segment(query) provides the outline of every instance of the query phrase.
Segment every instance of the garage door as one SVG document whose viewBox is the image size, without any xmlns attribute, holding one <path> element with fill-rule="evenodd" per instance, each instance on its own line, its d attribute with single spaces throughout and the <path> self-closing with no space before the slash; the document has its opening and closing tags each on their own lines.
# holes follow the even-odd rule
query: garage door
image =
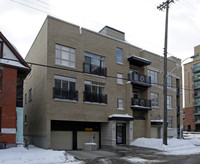
<svg viewBox="0 0 200 164">
<path fill-rule="evenodd" d="M 51 131 L 51 147 L 52 149 L 61 150 L 71 150 L 72 148 L 72 131 Z"/>
<path fill-rule="evenodd" d="M 97 145 L 97 148 L 99 148 L 99 132 L 89 132 L 83 131 L 85 132 L 77 132 L 77 148 L 79 149 L 83 149 L 84 145 L 84 143 L 88 143 L 92 142 L 92 135 L 95 134 L 95 138 L 94 141 Z"/>
<path fill-rule="evenodd" d="M 151 127 L 151 138 L 160 138 L 159 132 L 159 128 L 157 127 Z"/>
</svg>

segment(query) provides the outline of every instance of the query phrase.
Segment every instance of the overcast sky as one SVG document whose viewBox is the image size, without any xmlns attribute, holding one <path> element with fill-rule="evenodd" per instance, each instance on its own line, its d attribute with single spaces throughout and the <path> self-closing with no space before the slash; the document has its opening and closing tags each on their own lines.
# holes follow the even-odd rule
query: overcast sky
<svg viewBox="0 0 200 164">
<path fill-rule="evenodd" d="M 98 32 L 106 25 L 110 26 L 121 31 L 125 32 L 126 38 L 127 41 L 136 46 L 163 56 L 165 17 L 165 11 L 161 11 L 156 8 L 164 1 L 162 0 L 0 0 L 0 30 L 7 38 L 18 50 L 25 59 L 26 55 L 39 31 L 47 15 L 51 15 L 65 21 L 70 22 L 85 28 Z M 175 2 L 170 5 L 169 16 L 169 23 L 168 50 L 169 56 L 173 55 L 183 60 L 188 57 L 192 56 L 194 53 L 194 46 L 199 45 L 200 43 L 200 0 L 174 0 Z"/>
</svg>

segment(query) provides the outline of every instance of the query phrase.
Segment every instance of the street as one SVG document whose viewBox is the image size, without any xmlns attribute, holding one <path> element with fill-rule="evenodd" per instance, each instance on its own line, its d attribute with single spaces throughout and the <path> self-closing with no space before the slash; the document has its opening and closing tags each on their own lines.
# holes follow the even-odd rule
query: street
<svg viewBox="0 0 200 164">
<path fill-rule="evenodd" d="M 79 160 L 83 161 L 87 164 L 119 164 L 117 163 L 123 164 L 144 163 L 153 163 L 180 164 L 199 164 L 200 162 L 200 154 L 192 155 L 166 155 L 162 154 L 159 150 L 144 148 L 134 146 L 120 145 L 122 146 L 110 147 L 105 147 L 97 151 L 88 152 L 82 151 L 70 151 L 66 152 L 69 153 L 74 156 Z"/>
</svg>

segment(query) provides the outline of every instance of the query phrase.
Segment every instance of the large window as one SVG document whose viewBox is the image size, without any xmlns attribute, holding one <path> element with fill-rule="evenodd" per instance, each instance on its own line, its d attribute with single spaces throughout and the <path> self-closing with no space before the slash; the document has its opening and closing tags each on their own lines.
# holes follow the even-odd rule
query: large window
<svg viewBox="0 0 200 164">
<path fill-rule="evenodd" d="M 172 96 L 167 96 L 167 109 L 172 109 L 173 108 L 172 103 Z"/>
<path fill-rule="evenodd" d="M 172 88 L 172 76 L 169 75 L 167 78 L 167 86 L 168 88 Z"/>
<path fill-rule="evenodd" d="M 96 55 L 86 52 L 84 54 L 84 72 L 87 73 L 94 74 L 102 76 L 106 76 L 106 68 L 104 68 L 104 57 L 103 57 Z"/>
<path fill-rule="evenodd" d="M 124 109 L 123 106 L 123 99 L 119 98 L 117 100 L 117 107 L 119 110 L 123 110 Z"/>
<path fill-rule="evenodd" d="M 123 63 L 122 54 L 122 49 L 118 48 L 117 49 L 117 63 L 121 63 L 122 64 Z"/>
<path fill-rule="evenodd" d="M 78 92 L 76 90 L 76 79 L 67 77 L 59 76 L 55 75 L 54 78 L 55 78 L 55 82 L 54 93 L 53 98 L 66 99 L 73 100 L 77 100 L 78 98 Z"/>
<path fill-rule="evenodd" d="M 107 103 L 107 95 L 104 94 L 105 84 L 103 83 L 89 81 L 85 81 L 85 88 L 84 97 L 84 101 L 94 102 L 101 103 Z"/>
<path fill-rule="evenodd" d="M 159 107 L 158 94 L 159 93 L 151 93 L 151 103 L 152 107 L 157 107 L 155 108 Z"/>
<path fill-rule="evenodd" d="M 76 53 L 75 49 L 69 47 L 63 46 L 56 44 L 55 53 L 55 64 L 61 65 L 73 68 L 75 68 Z"/>
<path fill-rule="evenodd" d="M 167 120 L 168 122 L 168 128 L 172 128 L 173 126 L 173 116 L 168 116 Z"/>
<path fill-rule="evenodd" d="M 158 85 L 158 72 L 150 70 L 148 70 L 148 76 L 152 77 L 151 78 L 151 84 L 156 85 Z"/>
</svg>

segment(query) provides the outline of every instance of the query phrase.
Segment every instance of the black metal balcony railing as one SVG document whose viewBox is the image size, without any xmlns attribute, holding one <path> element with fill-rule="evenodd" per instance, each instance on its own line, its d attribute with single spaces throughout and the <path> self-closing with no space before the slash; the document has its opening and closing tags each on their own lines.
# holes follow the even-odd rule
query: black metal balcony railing
<svg viewBox="0 0 200 164">
<path fill-rule="evenodd" d="M 54 86 L 53 91 L 53 98 L 63 99 L 70 100 L 74 100 L 78 101 L 78 91 L 72 90 L 65 90 L 61 88 L 55 88 Z"/>
<path fill-rule="evenodd" d="M 96 66 L 98 65 L 94 65 L 87 63 L 83 63 L 83 67 L 84 73 L 86 73 L 93 74 L 101 76 L 107 76 L 107 68 Z"/>
<path fill-rule="evenodd" d="M 147 109 L 151 109 L 151 100 L 145 99 L 136 99 L 132 98 L 132 106 L 136 108 L 142 108 Z"/>
<path fill-rule="evenodd" d="M 107 95 L 103 94 L 99 94 L 90 92 L 84 92 L 83 96 L 84 94 L 84 101 L 91 102 L 102 103 L 107 104 Z"/>
<path fill-rule="evenodd" d="M 129 72 L 129 80 L 133 82 L 134 83 L 135 83 L 146 86 L 151 86 L 151 77 L 149 76 L 144 75 L 134 71 L 133 70 L 130 74 Z"/>
</svg>

